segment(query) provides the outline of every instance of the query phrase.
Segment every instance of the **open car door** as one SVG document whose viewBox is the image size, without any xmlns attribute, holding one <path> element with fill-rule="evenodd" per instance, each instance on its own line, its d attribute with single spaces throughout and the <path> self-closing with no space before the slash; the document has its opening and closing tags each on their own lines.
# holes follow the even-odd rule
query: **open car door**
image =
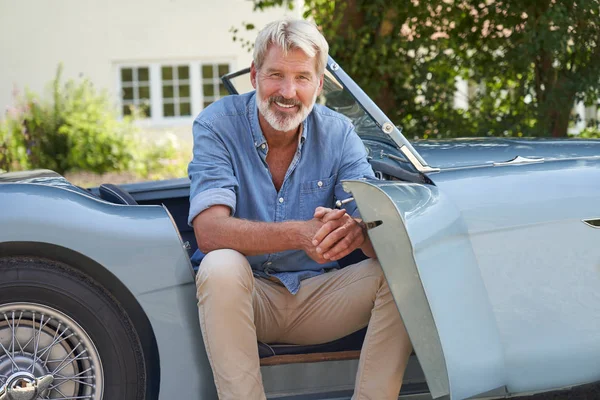
<svg viewBox="0 0 600 400">
<path fill-rule="evenodd" d="M 502 345 L 491 305 L 472 249 L 467 230 L 459 212 L 449 200 L 432 185 L 401 182 L 373 182 L 351 181 L 344 184 L 345 189 L 352 193 L 356 200 L 363 219 L 371 222 L 382 221 L 368 232 L 424 373 L 433 398 L 463 399 L 482 395 L 503 397 L 506 393 L 505 387 L 506 377 Z"/>
</svg>

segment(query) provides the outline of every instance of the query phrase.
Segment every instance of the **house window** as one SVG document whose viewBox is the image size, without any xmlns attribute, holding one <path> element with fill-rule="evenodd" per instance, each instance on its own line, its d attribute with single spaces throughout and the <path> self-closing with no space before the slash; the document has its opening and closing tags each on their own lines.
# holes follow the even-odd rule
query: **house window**
<svg viewBox="0 0 600 400">
<path fill-rule="evenodd" d="M 177 66 L 162 66 L 161 71 L 162 97 L 163 116 L 167 117 L 192 116 L 190 89 L 190 71 L 188 65 L 179 65 Z"/>
<path fill-rule="evenodd" d="M 132 67 L 130 68 L 121 68 L 120 74 L 121 78 L 121 83 L 122 109 L 123 115 L 131 115 L 133 107 L 138 108 L 146 117 L 151 117 L 150 96 L 150 84 L 149 67 Z"/>
<path fill-rule="evenodd" d="M 230 72 L 230 66 L 227 64 L 201 64 L 201 70 L 203 89 L 203 107 L 206 107 L 215 101 L 228 94 L 227 90 L 221 82 L 220 77 Z"/>
<path fill-rule="evenodd" d="M 200 61 L 182 62 L 173 61 L 165 63 L 150 63 L 139 65 L 119 65 L 117 70 L 121 96 L 122 112 L 124 116 L 131 115 L 133 107 L 141 110 L 152 123 L 189 123 L 190 118 L 196 115 L 205 107 L 229 93 L 221 82 L 219 78 L 233 70 L 228 62 L 204 62 Z"/>
</svg>

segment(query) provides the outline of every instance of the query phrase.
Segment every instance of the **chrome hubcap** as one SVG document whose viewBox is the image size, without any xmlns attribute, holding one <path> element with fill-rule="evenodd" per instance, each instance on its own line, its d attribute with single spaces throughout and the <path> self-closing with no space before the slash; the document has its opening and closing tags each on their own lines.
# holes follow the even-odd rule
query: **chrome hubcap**
<svg viewBox="0 0 600 400">
<path fill-rule="evenodd" d="M 24 385 L 46 376 L 52 376 L 53 380 L 49 387 L 42 395 L 42 399 L 66 400 L 79 399 L 98 400 L 102 399 L 103 389 L 103 371 L 99 355 L 88 334 L 73 320 L 65 314 L 48 306 L 30 303 L 11 303 L 0 306 L 0 394 L 16 384 Z"/>
</svg>

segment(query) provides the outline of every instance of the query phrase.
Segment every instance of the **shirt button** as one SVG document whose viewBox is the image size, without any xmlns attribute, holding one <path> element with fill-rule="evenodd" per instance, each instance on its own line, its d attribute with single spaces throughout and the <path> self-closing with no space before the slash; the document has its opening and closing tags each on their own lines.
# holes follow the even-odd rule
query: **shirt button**
<svg viewBox="0 0 600 400">
<path fill-rule="evenodd" d="M 270 261 L 265 264 L 269 266 L 272 265 L 272 261 L 271 263 Z"/>
<path fill-rule="evenodd" d="M 283 203 L 284 202 L 284 198 L 282 197 L 280 197 L 278 201 L 280 202 L 278 203 Z"/>
<path fill-rule="evenodd" d="M 266 147 L 267 146 L 263 143 L 261 146 L 262 149 L 264 150 Z"/>
<path fill-rule="evenodd" d="M 317 185 L 318 187 L 322 187 L 323 186 L 323 182 L 322 181 L 318 181 Z"/>
</svg>

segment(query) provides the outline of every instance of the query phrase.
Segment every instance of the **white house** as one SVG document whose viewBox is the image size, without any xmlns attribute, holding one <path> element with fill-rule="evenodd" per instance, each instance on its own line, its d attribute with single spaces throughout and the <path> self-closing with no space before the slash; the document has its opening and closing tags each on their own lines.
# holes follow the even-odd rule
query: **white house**
<svg viewBox="0 0 600 400">
<path fill-rule="evenodd" d="M 272 9 L 266 12 L 254 11 L 252 0 L 0 0 L 0 109 L 4 110 L 13 103 L 13 91 L 27 87 L 38 93 L 43 92 L 55 75 L 59 62 L 64 65 L 64 78 L 86 76 L 97 86 L 108 90 L 124 114 L 130 111 L 129 105 L 140 106 L 147 111 L 149 118 L 144 124 L 147 128 L 172 129 L 190 137 L 191 120 L 208 104 L 225 93 L 218 79 L 221 74 L 250 66 L 251 54 L 232 38 L 231 27 L 241 28 L 243 23 L 253 23 L 258 29 L 272 20 L 284 17 L 301 17 L 302 4 L 298 1 L 294 10 Z M 239 30 L 248 39 L 254 39 L 255 31 L 248 33 Z"/>
</svg>

